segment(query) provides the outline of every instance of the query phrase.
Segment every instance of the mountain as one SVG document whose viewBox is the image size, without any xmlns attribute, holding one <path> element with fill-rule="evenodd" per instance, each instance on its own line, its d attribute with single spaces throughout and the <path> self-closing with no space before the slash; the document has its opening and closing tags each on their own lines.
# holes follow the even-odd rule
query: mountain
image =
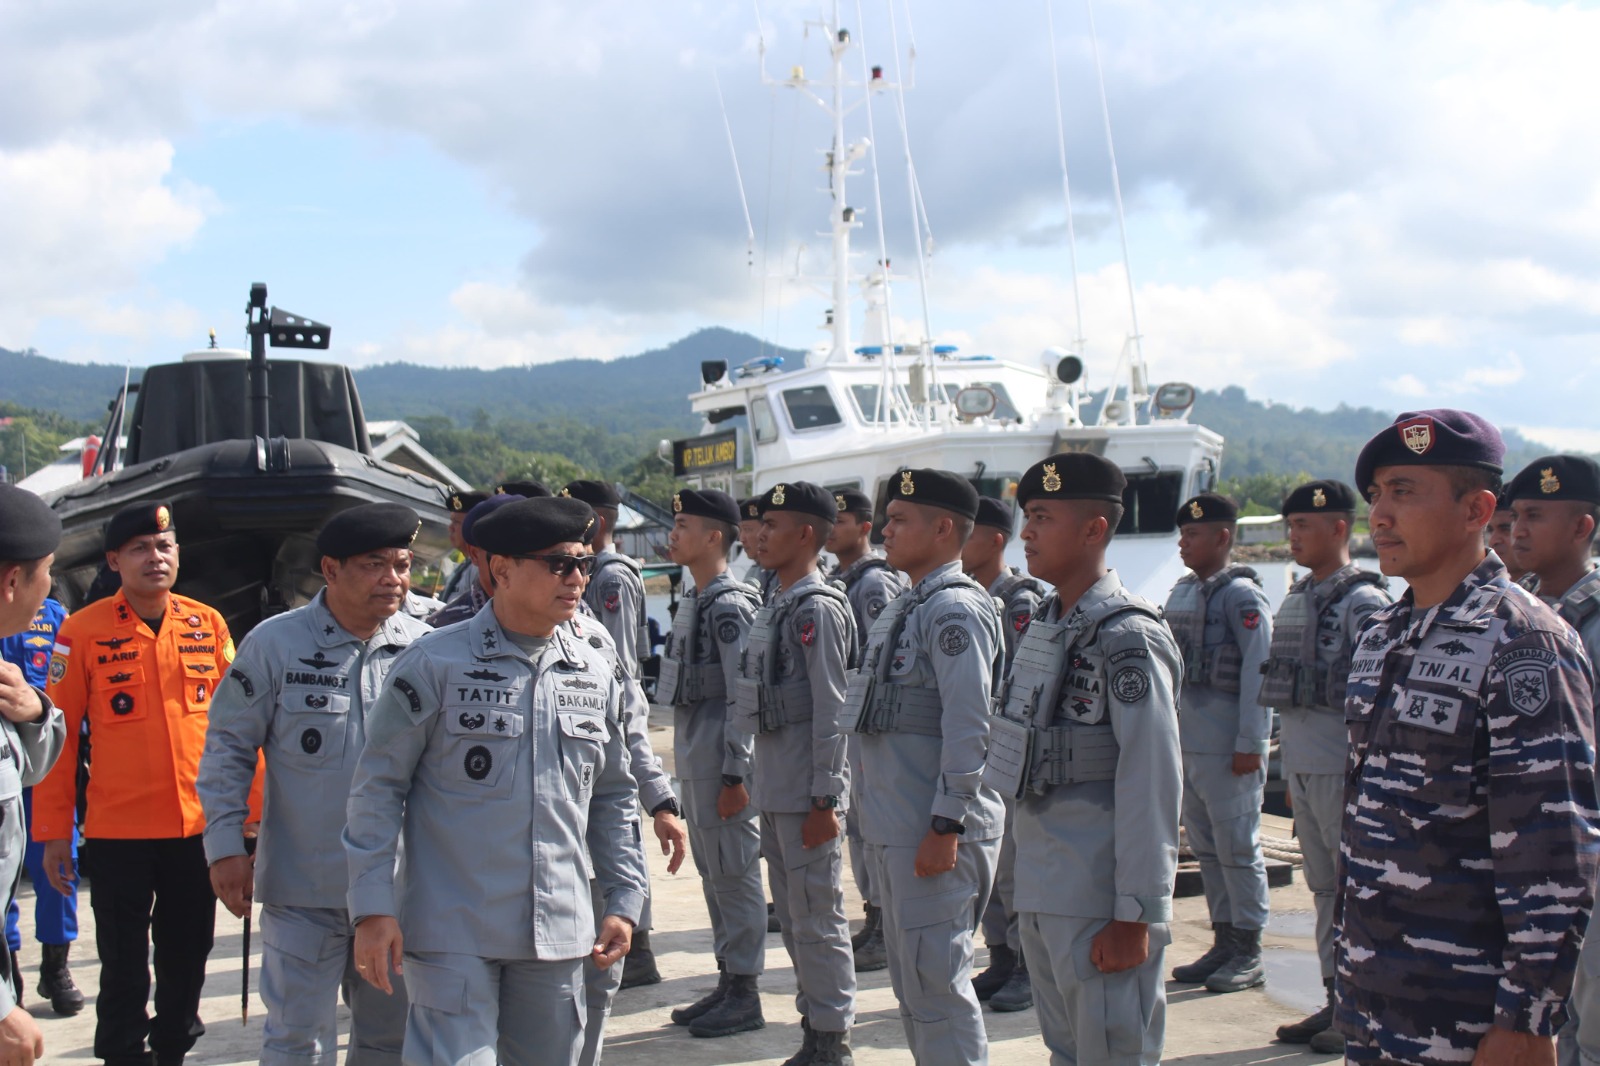
<svg viewBox="0 0 1600 1066">
<path fill-rule="evenodd" d="M 77 422 L 93 422 L 103 426 L 108 414 L 108 405 L 124 382 L 125 372 L 134 382 L 139 379 L 143 369 L 99 364 L 77 364 L 58 361 L 43 356 L 34 350 L 14 351 L 0 348 L 0 382 L 4 382 L 3 400 L 18 407 L 53 412 Z"/>
</svg>

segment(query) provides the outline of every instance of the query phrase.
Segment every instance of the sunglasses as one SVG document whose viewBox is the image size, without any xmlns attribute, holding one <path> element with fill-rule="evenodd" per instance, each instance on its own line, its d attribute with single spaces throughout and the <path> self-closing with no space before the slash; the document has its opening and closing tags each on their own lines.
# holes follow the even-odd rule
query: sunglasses
<svg viewBox="0 0 1600 1066">
<path fill-rule="evenodd" d="M 559 578 L 565 578 L 576 570 L 586 578 L 592 575 L 598 558 L 592 555 L 578 556 L 563 554 L 512 555 L 518 560 L 541 561 L 545 563 L 551 574 Z"/>
</svg>

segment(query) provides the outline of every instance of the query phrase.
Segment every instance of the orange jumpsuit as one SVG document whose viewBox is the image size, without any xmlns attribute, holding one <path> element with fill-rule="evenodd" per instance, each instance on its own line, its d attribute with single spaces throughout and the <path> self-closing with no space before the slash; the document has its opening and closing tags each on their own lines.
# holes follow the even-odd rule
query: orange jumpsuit
<svg viewBox="0 0 1600 1066">
<path fill-rule="evenodd" d="M 84 833 L 86 839 L 149 839 L 190 837 L 203 832 L 204 818 L 195 783 L 206 734 L 211 697 L 234 656 L 234 646 L 222 614 L 206 605 L 173 593 L 159 635 L 138 617 L 121 590 L 72 614 L 60 627 L 50 669 L 48 695 L 66 716 L 66 747 L 54 770 L 35 788 L 32 831 L 37 842 L 71 838 L 81 724 L 87 716 L 93 748 Z"/>
</svg>

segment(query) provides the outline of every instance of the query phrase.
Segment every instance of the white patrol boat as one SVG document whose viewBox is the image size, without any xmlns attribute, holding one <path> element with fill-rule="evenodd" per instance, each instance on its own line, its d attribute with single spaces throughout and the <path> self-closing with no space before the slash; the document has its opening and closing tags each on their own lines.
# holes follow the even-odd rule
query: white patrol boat
<svg viewBox="0 0 1600 1066">
<path fill-rule="evenodd" d="M 734 368 L 719 360 L 702 364 L 702 386 L 688 396 L 694 411 L 706 419 L 700 436 L 662 444 L 678 476 L 699 487 L 720 487 L 739 495 L 759 493 L 780 482 L 806 480 L 834 489 L 858 488 L 876 500 L 879 530 L 893 477 L 903 466 L 930 467 L 965 473 L 982 494 L 1009 500 L 1026 468 L 1055 451 L 1090 451 L 1116 461 L 1127 476 L 1126 513 L 1111 550 L 1111 562 L 1127 585 L 1159 604 L 1186 569 L 1176 554 L 1176 510 L 1182 501 L 1216 483 L 1223 445 L 1222 436 L 1188 420 L 1197 391 L 1180 381 L 1151 386 L 1134 322 L 1103 395 L 1091 395 L 1080 355 L 1054 347 L 1032 362 L 964 351 L 932 341 L 929 327 L 921 340 L 893 337 L 888 260 L 879 226 L 877 266 L 863 276 L 852 271 L 851 235 L 863 221 L 846 196 L 852 164 L 872 151 L 865 139 L 846 146 L 844 116 L 864 102 L 870 130 L 872 96 L 899 91 L 875 67 L 853 82 L 844 72 L 851 34 L 838 26 L 836 4 L 833 22 L 814 24 L 827 34 L 833 69 L 827 82 L 811 82 L 801 67 L 776 84 L 803 93 L 823 107 L 833 119 L 833 141 L 825 155 L 830 195 L 831 275 L 810 280 L 833 299 L 823 321 L 826 338 L 793 366 L 780 355 L 764 355 Z M 859 340 L 852 339 L 852 303 L 860 304 L 863 325 Z M 1007 557 L 1023 567 L 1022 545 L 1013 540 Z M 847 89 L 861 97 L 847 105 Z"/>
</svg>

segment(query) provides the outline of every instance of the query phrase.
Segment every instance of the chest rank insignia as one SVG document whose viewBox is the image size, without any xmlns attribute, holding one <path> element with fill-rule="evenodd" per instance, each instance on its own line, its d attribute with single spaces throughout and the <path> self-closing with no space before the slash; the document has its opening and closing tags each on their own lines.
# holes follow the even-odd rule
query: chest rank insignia
<svg viewBox="0 0 1600 1066">
<path fill-rule="evenodd" d="M 1046 463 L 1043 468 L 1042 489 L 1048 493 L 1054 493 L 1060 491 L 1064 485 L 1057 471 L 1057 465 L 1053 463 Z"/>
<path fill-rule="evenodd" d="M 915 488 L 912 471 L 908 470 L 901 471 L 900 493 L 905 496 L 914 496 Z"/>
<path fill-rule="evenodd" d="M 774 487 L 772 494 L 772 504 L 779 506 L 783 506 L 786 500 L 785 491 L 785 485 L 781 483 Z"/>
<path fill-rule="evenodd" d="M 1312 501 L 1314 508 L 1324 508 L 1327 504 L 1327 498 L 1324 490 L 1320 487 L 1313 490 Z"/>
<path fill-rule="evenodd" d="M 674 494 L 673 501 L 673 511 L 680 514 L 683 510 L 683 505 L 681 497 L 681 494 Z"/>
<path fill-rule="evenodd" d="M 1192 500 L 1189 506 L 1189 511 L 1192 518 L 1197 520 L 1204 517 L 1204 512 L 1202 507 L 1198 500 Z"/>
<path fill-rule="evenodd" d="M 1561 483 L 1554 471 L 1554 467 L 1545 467 L 1540 472 L 1540 489 L 1542 493 L 1547 495 L 1557 493 L 1561 488 Z"/>
</svg>

